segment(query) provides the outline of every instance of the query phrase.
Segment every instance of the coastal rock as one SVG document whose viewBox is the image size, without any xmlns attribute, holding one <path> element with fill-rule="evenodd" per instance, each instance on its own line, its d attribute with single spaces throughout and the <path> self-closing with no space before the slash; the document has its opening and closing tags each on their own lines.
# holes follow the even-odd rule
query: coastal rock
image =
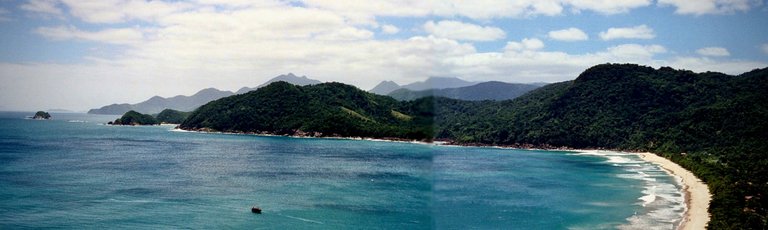
<svg viewBox="0 0 768 230">
<path fill-rule="evenodd" d="M 48 113 L 43 111 L 39 111 L 38 110 L 32 118 L 32 119 L 39 120 L 48 120 L 52 118 L 52 116 Z"/>
</svg>

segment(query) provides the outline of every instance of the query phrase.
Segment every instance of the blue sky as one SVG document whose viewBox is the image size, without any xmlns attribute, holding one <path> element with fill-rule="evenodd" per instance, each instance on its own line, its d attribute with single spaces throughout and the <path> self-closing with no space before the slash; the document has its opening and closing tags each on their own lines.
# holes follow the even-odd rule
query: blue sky
<svg viewBox="0 0 768 230">
<path fill-rule="evenodd" d="M 324 81 L 337 81 L 369 89 L 382 80 L 393 80 L 401 84 L 422 80 L 430 76 L 451 76 L 473 81 L 554 82 L 574 79 L 582 71 L 592 65 L 609 62 L 634 63 L 656 67 L 667 66 L 699 72 L 714 71 L 735 74 L 768 66 L 768 7 L 763 1 L 745 0 L 523 0 L 511 1 L 497 0 L 355 1 L 351 2 L 316 0 L 278 1 L 211 0 L 177 1 L 108 0 L 99 1 L 49 0 L 0 1 L 0 110 L 34 110 L 58 108 L 83 110 L 113 103 L 137 103 L 153 96 L 189 95 L 208 87 L 234 91 L 243 86 L 253 87 L 277 75 L 290 72 Z"/>
</svg>

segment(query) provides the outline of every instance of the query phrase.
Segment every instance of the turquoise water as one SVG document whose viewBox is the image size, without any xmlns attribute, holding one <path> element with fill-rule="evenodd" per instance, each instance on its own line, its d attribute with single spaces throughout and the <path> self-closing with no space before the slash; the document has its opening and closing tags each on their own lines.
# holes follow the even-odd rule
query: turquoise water
<svg viewBox="0 0 768 230">
<path fill-rule="evenodd" d="M 101 125 L 117 117 L 79 114 L 53 114 L 55 120 L 43 121 L 23 119 L 31 113 L 1 112 L 0 117 L 0 229 L 51 227 L 70 229 L 95 228 L 122 228 L 347 229 L 621 229 L 673 229 L 683 212 L 682 197 L 677 180 L 633 155 L 618 153 L 585 153 L 440 146 L 408 143 L 196 133 L 172 131 L 173 126 L 127 127 Z M 260 216 L 249 212 L 252 205 L 259 205 L 265 211 Z"/>
</svg>

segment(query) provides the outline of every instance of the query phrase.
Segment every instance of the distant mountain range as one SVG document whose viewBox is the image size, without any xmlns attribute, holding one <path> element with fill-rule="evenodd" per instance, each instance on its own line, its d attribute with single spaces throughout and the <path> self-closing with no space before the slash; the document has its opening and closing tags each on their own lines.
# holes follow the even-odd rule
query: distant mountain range
<svg viewBox="0 0 768 230">
<path fill-rule="evenodd" d="M 442 77 L 431 77 L 423 81 L 401 86 L 392 81 L 384 81 L 368 92 L 382 95 L 387 95 L 399 100 L 411 100 L 429 96 L 439 96 L 463 100 L 503 100 L 512 99 L 540 86 L 540 84 L 518 84 L 499 82 L 484 82 L 480 83 L 467 81 L 458 78 Z M 221 98 L 239 94 L 243 94 L 263 87 L 272 83 L 282 81 L 295 85 L 301 86 L 321 84 L 321 81 L 302 76 L 297 76 L 292 73 L 277 76 L 254 88 L 244 87 L 235 92 L 223 91 L 213 88 L 204 89 L 191 96 L 180 95 L 168 98 L 155 96 L 145 101 L 135 104 L 128 103 L 107 105 L 97 109 L 88 110 L 88 114 L 97 114 L 120 115 L 132 110 L 143 114 L 156 114 L 166 109 L 170 109 L 189 112 L 207 103 Z"/>
<path fill-rule="evenodd" d="M 435 96 L 445 97 L 455 99 L 472 101 L 491 100 L 507 100 L 516 98 L 530 91 L 540 87 L 538 84 L 529 84 L 509 83 L 494 81 L 490 81 L 468 86 L 456 88 L 434 89 L 415 91 L 404 88 L 396 90 L 387 95 L 399 100 L 413 100 L 424 97 Z"/>
<path fill-rule="evenodd" d="M 213 88 L 208 88 L 202 90 L 191 96 L 180 95 L 168 98 L 157 96 L 155 96 L 143 102 L 135 104 L 114 104 L 102 107 L 98 109 L 92 109 L 87 112 L 90 114 L 101 114 L 120 115 L 132 110 L 142 113 L 149 114 L 159 113 L 165 109 L 172 109 L 182 111 L 191 111 L 203 104 L 221 98 L 233 95 L 234 93 L 227 91 L 223 91 Z"/>
<path fill-rule="evenodd" d="M 387 95 L 392 92 L 399 89 L 406 89 L 414 91 L 418 91 L 432 89 L 437 89 L 456 88 L 474 85 L 478 82 L 471 82 L 463 80 L 458 78 L 448 77 L 430 77 L 424 81 L 416 82 L 409 84 L 401 86 L 396 83 L 392 81 L 384 81 L 380 83 L 372 89 L 369 92 L 381 95 Z"/>
<path fill-rule="evenodd" d="M 306 85 L 323 83 L 317 80 L 307 78 L 306 76 L 298 77 L 291 73 L 274 77 L 265 83 L 254 88 L 243 87 L 235 93 L 228 91 L 223 91 L 213 88 L 204 89 L 191 96 L 180 95 L 169 98 L 155 96 L 143 102 L 135 104 L 115 104 L 109 105 L 96 109 L 92 109 L 87 112 L 90 114 L 97 114 L 120 115 L 132 110 L 140 113 L 149 114 L 155 114 L 159 113 L 165 109 L 171 109 L 181 111 L 191 111 L 202 105 L 217 99 L 247 92 L 267 85 L 273 82 L 284 81 L 296 85 Z"/>
<path fill-rule="evenodd" d="M 463 80 L 458 78 L 442 77 L 431 77 L 424 81 L 416 82 L 401 86 L 392 81 L 383 81 L 369 91 L 371 93 L 390 96 L 399 100 L 412 100 L 429 96 L 437 96 L 455 99 L 472 101 L 489 100 L 506 100 L 513 99 L 541 86 L 546 85 L 546 83 L 534 83 L 528 84 L 512 83 L 508 83 L 496 81 L 482 82 L 472 82 Z"/>
</svg>

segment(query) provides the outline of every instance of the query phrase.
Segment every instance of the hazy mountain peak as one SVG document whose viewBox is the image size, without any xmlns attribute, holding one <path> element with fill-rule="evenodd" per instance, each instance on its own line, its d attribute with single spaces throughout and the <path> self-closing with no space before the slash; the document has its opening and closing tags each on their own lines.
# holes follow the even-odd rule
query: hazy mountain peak
<svg viewBox="0 0 768 230">
<path fill-rule="evenodd" d="M 303 76 L 299 77 L 292 73 L 288 73 L 286 74 L 279 75 L 254 88 L 244 87 L 238 90 L 235 94 L 242 94 L 265 86 L 270 84 L 274 82 L 283 81 L 295 85 L 301 86 L 319 84 L 323 82 L 313 79 L 307 78 L 309 77 Z"/>
<path fill-rule="evenodd" d="M 368 92 L 381 95 L 386 95 L 396 90 L 401 88 L 402 87 L 393 81 L 383 81 L 377 85 Z"/>
<path fill-rule="evenodd" d="M 402 88 L 404 88 L 415 91 L 431 89 L 435 89 L 456 88 L 474 85 L 477 82 L 472 82 L 464 80 L 459 78 L 453 77 L 443 77 L 433 76 L 428 78 L 424 81 L 411 83 L 403 86 Z"/>
<path fill-rule="evenodd" d="M 513 99 L 537 88 L 541 86 L 530 84 L 509 83 L 497 81 L 488 81 L 479 83 L 469 86 L 454 88 L 436 89 L 432 89 L 417 91 L 410 90 L 405 88 L 396 90 L 387 95 L 399 100 L 412 100 L 429 96 L 436 96 L 462 100 L 478 101 L 483 100 L 506 100 Z"/>
</svg>

